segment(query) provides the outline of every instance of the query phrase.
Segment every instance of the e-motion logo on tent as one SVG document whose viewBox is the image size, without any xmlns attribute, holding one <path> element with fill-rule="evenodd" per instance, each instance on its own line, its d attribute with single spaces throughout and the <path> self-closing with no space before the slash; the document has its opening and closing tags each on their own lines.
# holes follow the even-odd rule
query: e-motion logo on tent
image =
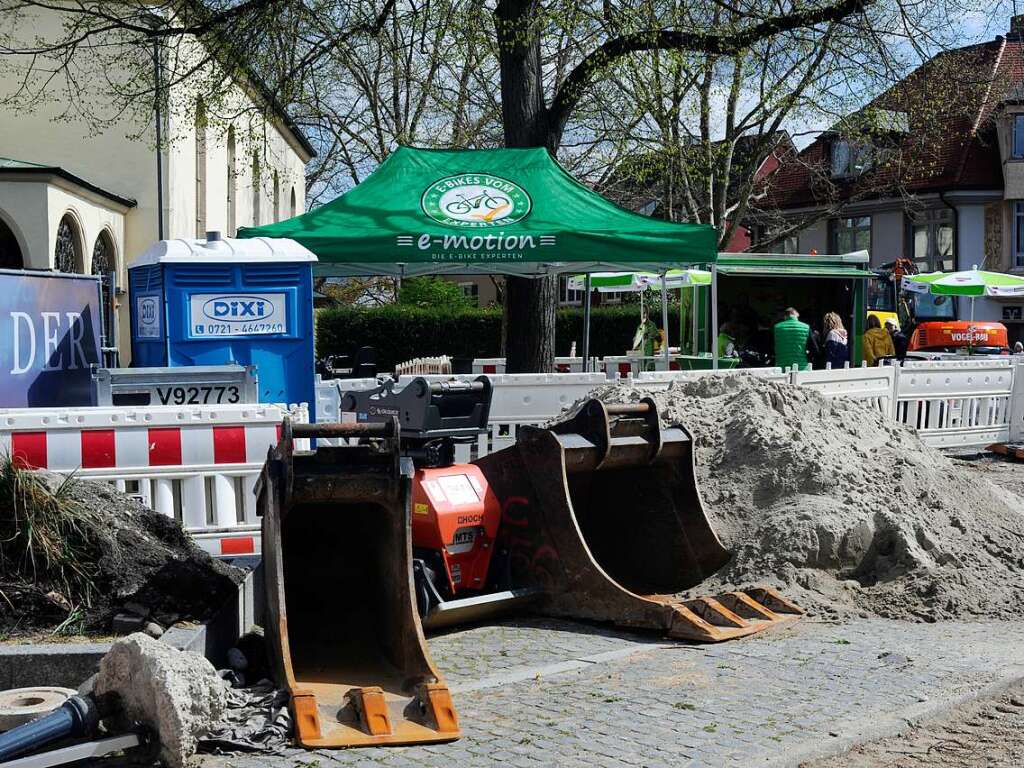
<svg viewBox="0 0 1024 768">
<path fill-rule="evenodd" d="M 523 219 L 529 214 L 532 204 L 530 197 L 520 186 L 506 179 L 486 174 L 461 174 L 440 179 L 425 190 L 421 202 L 422 209 L 433 220 L 448 226 L 473 228 L 510 225 Z"/>
</svg>

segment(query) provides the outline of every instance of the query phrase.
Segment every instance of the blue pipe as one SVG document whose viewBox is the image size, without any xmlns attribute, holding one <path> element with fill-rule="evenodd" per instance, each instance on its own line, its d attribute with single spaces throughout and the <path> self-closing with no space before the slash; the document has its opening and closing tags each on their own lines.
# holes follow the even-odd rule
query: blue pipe
<svg viewBox="0 0 1024 768">
<path fill-rule="evenodd" d="M 94 732 L 99 722 L 99 716 L 96 705 L 91 699 L 80 696 L 73 696 L 53 712 L 35 720 L 17 727 L 0 735 L 0 764 L 23 754 L 37 751 L 47 744 L 63 738 L 81 736 Z"/>
</svg>

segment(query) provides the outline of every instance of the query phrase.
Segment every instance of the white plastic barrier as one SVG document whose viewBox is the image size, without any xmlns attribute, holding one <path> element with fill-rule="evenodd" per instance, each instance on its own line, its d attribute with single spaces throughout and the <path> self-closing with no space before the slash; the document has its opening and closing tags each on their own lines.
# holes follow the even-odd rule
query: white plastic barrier
<svg viewBox="0 0 1024 768">
<path fill-rule="evenodd" d="M 506 374 L 506 358 L 475 358 L 472 363 L 472 373 L 477 374 Z M 554 361 L 555 373 L 583 373 L 583 357 L 555 357 Z M 597 357 L 591 357 L 591 370 L 598 370 L 600 363 Z"/>
<path fill-rule="evenodd" d="M 631 383 L 657 390 L 662 389 L 667 389 L 670 384 L 674 382 L 690 381 L 702 377 L 712 375 L 741 373 L 755 376 L 769 380 L 786 382 L 790 380 L 790 374 L 779 368 L 750 368 L 739 370 L 709 370 L 673 371 L 653 371 L 641 372 L 622 381 L 622 383 Z"/>
<path fill-rule="evenodd" d="M 166 407 L 34 408 L 0 410 L 0 452 L 9 453 L 21 466 L 74 474 L 80 478 L 112 482 L 119 490 L 135 496 L 159 513 L 178 519 L 204 549 L 215 555 L 238 555 L 259 553 L 259 523 L 255 514 L 254 484 L 262 468 L 269 447 L 275 444 L 285 415 L 297 422 L 309 421 L 306 406 L 238 405 Z"/>
<path fill-rule="evenodd" d="M 1010 402 L 1010 412 L 1008 418 L 1008 441 L 1017 445 L 1024 442 L 1024 355 L 1015 355 L 1012 357 L 1013 377 L 1012 391 Z"/>
<path fill-rule="evenodd" d="M 891 366 L 873 367 L 866 367 L 813 370 L 794 370 L 790 372 L 790 380 L 793 384 L 814 389 L 826 397 L 840 397 L 868 401 L 883 414 L 892 418 L 896 394 L 895 389 L 897 369 Z"/>
<path fill-rule="evenodd" d="M 672 368 L 674 363 L 670 360 L 667 364 L 663 356 L 658 355 L 652 356 L 624 355 L 622 356 L 607 356 L 601 359 L 601 368 L 606 374 L 609 379 L 615 380 L 638 376 L 643 373 L 662 372 L 670 372 L 678 370 Z"/>
<path fill-rule="evenodd" d="M 509 374 L 489 377 L 493 385 L 488 434 L 480 436 L 475 452 L 478 457 L 514 444 L 520 427 L 526 425 L 542 425 L 598 387 L 609 383 L 603 373 L 563 373 L 559 374 Z"/>
<path fill-rule="evenodd" d="M 607 356 L 601 359 L 600 367 L 610 379 L 623 379 L 631 376 L 637 377 L 642 374 L 662 372 L 697 373 L 727 373 L 734 369 L 709 369 L 683 370 L 675 356 L 670 356 L 668 362 L 661 353 L 650 356 L 630 355 L 620 356 Z"/>
<path fill-rule="evenodd" d="M 943 361 L 909 362 L 897 371 L 895 420 L 914 428 L 928 445 L 941 448 L 975 448 L 1009 440 L 1014 380 L 1022 377 L 1021 366 L 1015 365 L 1007 358 L 992 358 L 978 361 Z"/>
<path fill-rule="evenodd" d="M 465 443 L 456 445 L 456 460 L 461 462 L 471 460 L 514 444 L 519 428 L 524 425 L 540 425 L 554 418 L 565 409 L 598 387 L 609 383 L 603 373 L 564 373 L 560 374 L 507 374 L 487 375 L 493 387 L 487 432 L 471 446 Z M 458 375 L 454 376 L 423 376 L 429 381 L 473 381 L 477 375 Z"/>
<path fill-rule="evenodd" d="M 379 381 L 375 378 L 341 379 L 329 379 L 325 380 L 317 373 L 315 377 L 314 389 L 316 400 L 316 422 L 321 423 L 335 423 L 340 421 L 340 405 L 341 393 L 348 391 L 361 391 L 379 386 Z M 317 442 L 326 445 L 337 445 L 342 441 L 336 438 L 332 439 L 319 438 Z"/>
<path fill-rule="evenodd" d="M 504 374 L 506 367 L 506 358 L 477 358 L 472 361 L 472 372 L 475 374 Z"/>
</svg>

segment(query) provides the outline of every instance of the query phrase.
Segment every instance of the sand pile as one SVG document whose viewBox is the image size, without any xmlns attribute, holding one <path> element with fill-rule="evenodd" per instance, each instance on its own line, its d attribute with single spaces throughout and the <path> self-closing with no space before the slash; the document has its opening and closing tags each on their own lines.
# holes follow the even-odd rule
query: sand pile
<svg viewBox="0 0 1024 768">
<path fill-rule="evenodd" d="M 1024 501 L 1009 490 L 999 488 L 923 444 L 911 430 L 892 422 L 865 404 L 847 400 L 828 400 L 813 391 L 738 374 L 677 383 L 666 391 L 650 392 L 640 388 L 610 387 L 595 393 L 607 402 L 631 402 L 650 394 L 658 403 L 665 422 L 683 423 L 695 434 L 698 483 L 708 514 L 725 545 L 735 554 L 731 562 L 697 591 L 704 592 L 759 583 L 773 584 L 815 614 L 859 614 L 930 620 L 967 616 L 1008 617 L 1024 615 Z"/>
</svg>

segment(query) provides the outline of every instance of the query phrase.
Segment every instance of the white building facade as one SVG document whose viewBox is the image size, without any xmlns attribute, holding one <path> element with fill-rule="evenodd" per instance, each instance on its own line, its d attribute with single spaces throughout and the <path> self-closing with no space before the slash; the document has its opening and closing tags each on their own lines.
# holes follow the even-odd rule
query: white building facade
<svg viewBox="0 0 1024 768">
<path fill-rule="evenodd" d="M 237 74 L 214 94 L 204 94 L 212 59 L 195 39 L 184 39 L 155 56 L 148 51 L 127 47 L 119 57 L 124 71 L 82 69 L 76 93 L 42 84 L 52 79 L 54 64 L 40 64 L 38 58 L 18 54 L 0 55 L 0 174 L 0 268 L 56 269 L 104 276 L 104 346 L 119 349 L 121 365 L 128 363 L 130 351 L 126 265 L 159 238 L 203 237 L 208 230 L 232 236 L 239 227 L 270 223 L 302 213 L 305 208 L 305 166 L 316 153 L 298 128 L 256 81 Z M 130 82 L 149 73 L 148 91 L 157 79 L 155 61 L 160 62 L 160 142 L 155 107 L 127 112 L 115 103 L 102 103 L 110 81 Z M 61 12 L 36 9 L 18 18 L 16 28 L 4 32 L 30 43 L 63 35 Z M 32 99 L 17 98 L 26 81 L 34 85 Z M 207 77 L 178 75 L 192 68 L 206 71 Z"/>
</svg>

